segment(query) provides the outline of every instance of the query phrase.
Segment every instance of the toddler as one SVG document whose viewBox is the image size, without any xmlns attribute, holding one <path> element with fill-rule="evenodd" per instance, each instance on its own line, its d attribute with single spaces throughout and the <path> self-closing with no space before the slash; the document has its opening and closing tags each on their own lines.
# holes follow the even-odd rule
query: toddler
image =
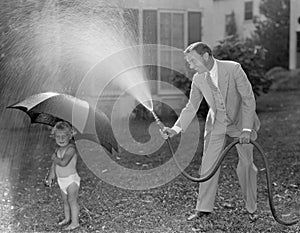
<svg viewBox="0 0 300 233">
<path fill-rule="evenodd" d="M 79 227 L 79 206 L 77 201 L 78 197 L 78 192 L 80 184 L 80 178 L 78 174 L 76 169 L 77 157 L 77 151 L 74 145 L 71 140 L 73 135 L 73 130 L 69 123 L 60 121 L 53 127 L 52 132 L 56 142 L 57 146 L 55 152 L 52 156 L 52 163 L 47 180 L 47 182 L 50 187 L 56 175 L 58 184 L 61 190 L 61 193 L 64 205 L 64 219 L 58 223 L 59 226 L 63 226 L 69 224 L 66 230 L 72 230 Z"/>
</svg>

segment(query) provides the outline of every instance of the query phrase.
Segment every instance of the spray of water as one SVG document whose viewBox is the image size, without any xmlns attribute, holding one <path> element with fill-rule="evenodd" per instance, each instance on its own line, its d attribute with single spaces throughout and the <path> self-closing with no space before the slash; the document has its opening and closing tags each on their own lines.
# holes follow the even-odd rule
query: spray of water
<svg viewBox="0 0 300 233">
<path fill-rule="evenodd" d="M 113 5 L 108 1 L 90 0 L 82 2 L 78 0 L 72 1 L 7 1 L 1 1 L 1 14 L 6 25 L 2 26 L 1 57 L 1 84 L 2 88 L 1 95 L 7 98 L 2 100 L 2 108 L 9 103 L 22 99 L 32 94 L 45 91 L 75 93 L 77 87 L 85 75 L 94 65 L 108 57 L 113 57 L 109 64 L 103 68 L 103 72 L 99 73 L 94 81 L 99 85 L 105 86 L 115 78 L 113 82 L 118 88 L 127 89 L 135 98 L 144 103 L 149 102 L 146 106 L 152 110 L 151 97 L 148 87 L 142 84 L 145 79 L 145 75 L 142 69 L 134 69 L 124 72 L 123 68 L 129 62 L 131 67 L 136 67 L 135 64 L 139 58 L 139 54 L 122 53 L 122 57 L 112 56 L 127 47 L 136 45 L 136 33 L 125 19 L 133 16 L 117 5 Z M 94 83 L 90 83 L 90 87 L 86 91 L 85 95 L 94 96 L 93 89 Z M 120 73 L 117 78 L 109 75 L 117 69 Z M 16 114 L 19 122 L 20 114 Z"/>
<path fill-rule="evenodd" d="M 96 85 L 105 85 L 112 83 L 119 88 L 129 90 L 129 93 L 145 105 L 149 109 L 153 109 L 149 88 L 142 84 L 146 77 L 142 69 L 136 68 L 123 72 L 122 67 L 124 62 L 129 62 L 132 67 L 136 67 L 136 60 L 140 57 L 138 53 L 132 54 L 124 53 L 122 57 L 111 56 L 128 47 L 136 45 L 138 36 L 126 19 L 132 18 L 131 12 L 126 11 L 119 5 L 103 0 L 88 0 L 84 1 L 78 0 L 71 1 L 67 0 L 35 0 L 31 1 L 7 0 L 1 0 L 0 7 L 1 26 L 0 31 L 1 35 L 0 48 L 0 67 L 1 75 L 0 82 L 1 88 L 0 92 L 1 96 L 0 108 L 1 118 L 0 128 L 2 148 L 0 157 L 8 167 L 12 166 L 12 161 L 21 161 L 22 154 L 26 149 L 26 139 L 28 135 L 20 132 L 27 132 L 30 123 L 25 114 L 5 109 L 6 106 L 33 94 L 48 91 L 61 92 L 74 94 L 82 79 L 93 66 L 108 57 L 114 57 L 110 64 L 102 68 L 104 72 L 97 74 Z M 95 84 L 90 83 L 90 88 L 87 89 L 85 94 L 96 95 L 91 87 Z M 116 69 L 120 71 L 118 76 L 110 76 Z M 2 177 L 8 177 L 9 169 L 5 174 L 1 173 Z M 16 139 L 23 143 L 17 143 L 10 138 Z M 44 138 L 38 136 L 37 139 Z"/>
<path fill-rule="evenodd" d="M 70 1 L 37 1 L 33 3 L 28 1 L 21 3 L 17 1 L 4 1 L 1 8 L 5 16 L 10 19 L 7 26 L 7 31 L 3 42 L 4 60 L 2 69 L 6 73 L 4 93 L 13 91 L 17 93 L 15 97 L 19 99 L 33 93 L 45 91 L 74 92 L 81 81 L 90 68 L 100 61 L 128 47 L 136 45 L 137 36 L 131 25 L 126 22 L 134 16 L 117 5 L 113 5 L 107 1 L 88 0 L 83 2 L 78 0 Z M 134 70 L 129 73 L 124 71 L 114 83 L 122 88 L 130 89 L 133 83 L 138 83 L 144 80 L 143 70 Z M 123 54 L 122 57 L 117 57 L 104 69 L 107 74 L 114 70 L 122 68 L 124 62 L 131 62 L 133 67 L 139 58 L 137 54 Z M 111 81 L 112 77 L 100 73 L 97 78 L 97 82 L 105 84 Z M 142 93 L 147 93 L 149 99 L 149 90 L 145 87 Z M 135 91 L 130 93 L 135 95 Z"/>
<path fill-rule="evenodd" d="M 88 71 L 77 93 L 83 99 L 87 97 L 86 93 L 90 93 L 91 89 L 95 93 L 104 96 L 113 95 L 117 96 L 124 91 L 128 93 L 142 104 L 149 110 L 153 110 L 150 88 L 142 63 L 141 54 L 142 46 L 133 46 L 122 49 L 100 61 Z"/>
</svg>

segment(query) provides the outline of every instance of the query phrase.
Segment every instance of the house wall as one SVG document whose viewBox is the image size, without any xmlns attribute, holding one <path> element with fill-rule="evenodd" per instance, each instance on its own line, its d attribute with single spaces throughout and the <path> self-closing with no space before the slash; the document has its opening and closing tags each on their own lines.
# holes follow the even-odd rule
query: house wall
<svg viewBox="0 0 300 233">
<path fill-rule="evenodd" d="M 254 29 L 253 20 L 245 20 L 245 2 L 250 1 L 251 0 L 168 0 L 114 0 L 114 4 L 119 7 L 138 10 L 138 22 L 140 41 L 142 42 L 145 35 L 144 22 L 143 22 L 145 10 L 154 10 L 157 14 L 157 19 L 150 21 L 158 23 L 153 29 L 157 31 L 154 36 L 158 38 L 154 41 L 159 44 L 160 40 L 160 26 L 161 28 L 160 15 L 161 12 L 179 12 L 184 14 L 184 45 L 179 49 L 184 49 L 188 44 L 195 41 L 190 38 L 189 30 L 189 12 L 201 12 L 201 20 L 199 24 L 201 40 L 207 43 L 213 47 L 217 44 L 219 40 L 223 39 L 226 35 L 225 29 L 226 25 L 225 20 L 226 15 L 231 14 L 233 11 L 235 15 L 235 20 L 237 28 L 237 32 L 241 38 L 245 38 L 251 35 Z M 165 89 L 157 82 L 158 84 L 151 87 L 153 98 L 158 99 L 162 102 L 166 103 L 170 103 L 172 107 L 176 109 L 178 113 L 184 107 L 186 100 L 183 94 L 170 89 Z M 253 16 L 259 16 L 259 4 L 261 0 L 252 0 L 253 4 Z M 151 72 L 156 75 L 154 75 L 153 79 L 158 81 L 163 80 L 162 76 L 163 74 L 159 67 L 158 69 Z M 132 101 L 129 97 L 124 99 L 120 106 L 127 106 L 132 106 Z M 158 64 L 164 67 L 164 63 L 169 59 L 162 60 L 158 55 Z M 120 107 L 120 116 L 126 116 L 128 112 L 122 112 Z M 197 22 L 192 28 L 198 27 Z"/>
<path fill-rule="evenodd" d="M 297 49 L 297 31 L 300 38 L 300 35 L 300 1 L 298 0 L 291 0 L 290 3 L 291 4 L 290 11 L 290 44 L 289 63 L 289 68 L 292 69 L 300 68 L 300 42 Z M 298 40 L 300 40 L 300 39 L 299 37 Z"/>
<path fill-rule="evenodd" d="M 238 34 L 243 38 L 249 37 L 252 33 L 255 28 L 252 20 L 245 20 L 244 17 L 245 6 L 245 2 L 251 0 L 181 0 L 150 0 L 115 0 L 121 5 L 126 8 L 145 9 L 168 10 L 174 10 L 197 11 L 201 12 L 202 14 L 202 34 L 203 41 L 212 45 L 213 47 L 220 40 L 224 38 L 225 34 L 225 15 L 229 14 L 234 10 Z M 254 17 L 260 17 L 259 9 L 259 5 L 261 0 L 252 0 L 253 4 L 253 13 Z"/>
<path fill-rule="evenodd" d="M 246 0 L 203 0 L 199 1 L 200 5 L 203 9 L 203 41 L 205 41 L 211 45 L 215 46 L 219 40 L 223 39 L 225 35 L 225 16 L 229 14 L 233 11 L 235 15 L 235 19 L 237 28 L 237 32 L 241 38 L 245 38 L 250 36 L 254 29 L 254 25 L 252 20 L 244 20 L 245 4 Z M 253 0 L 253 16 L 259 16 L 259 6 L 260 0 Z"/>
<path fill-rule="evenodd" d="M 119 4 L 120 4 L 127 8 L 133 8 L 154 9 L 161 9 L 184 10 L 182 9 L 188 10 L 195 9 L 193 10 L 199 9 L 201 0 L 173 0 L 119 0 Z"/>
</svg>

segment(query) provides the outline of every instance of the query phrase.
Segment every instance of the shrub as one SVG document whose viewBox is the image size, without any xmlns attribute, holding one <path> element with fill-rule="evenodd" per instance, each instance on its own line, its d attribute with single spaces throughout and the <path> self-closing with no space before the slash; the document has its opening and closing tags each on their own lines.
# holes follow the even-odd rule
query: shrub
<svg viewBox="0 0 300 233">
<path fill-rule="evenodd" d="M 253 38 L 267 50 L 266 57 L 264 64 L 267 70 L 276 66 L 280 66 L 288 68 L 289 62 L 289 42 L 290 20 L 290 0 L 261 0 L 259 8 L 260 12 L 263 17 L 256 17 L 254 20 L 255 29 L 254 31 Z"/>
<path fill-rule="evenodd" d="M 172 78 L 172 83 L 178 88 L 188 97 L 189 97 L 190 90 L 191 86 L 191 80 L 185 75 L 181 73 L 176 73 Z"/>
<path fill-rule="evenodd" d="M 299 90 L 300 88 L 300 69 L 290 71 L 279 67 L 275 67 L 270 70 L 266 73 L 266 77 L 272 81 L 272 84 L 270 88 L 272 90 L 278 91 L 282 91 Z"/>
<path fill-rule="evenodd" d="M 256 96 L 259 96 L 262 92 L 267 93 L 269 89 L 271 84 L 271 80 L 268 80 L 265 76 L 265 71 L 263 66 L 265 57 L 265 51 L 262 47 L 255 45 L 251 38 L 244 41 L 240 40 L 237 36 L 226 37 L 224 40 L 219 41 L 219 44 L 214 48 L 213 53 L 215 57 L 221 60 L 232 60 L 240 63 L 242 67 L 247 75 L 249 80 L 252 85 L 253 90 Z"/>
</svg>

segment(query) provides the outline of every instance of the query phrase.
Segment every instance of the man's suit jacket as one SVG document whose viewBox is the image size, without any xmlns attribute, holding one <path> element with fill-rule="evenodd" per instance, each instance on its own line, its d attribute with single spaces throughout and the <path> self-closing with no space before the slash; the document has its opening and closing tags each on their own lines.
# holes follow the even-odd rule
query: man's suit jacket
<svg viewBox="0 0 300 233">
<path fill-rule="evenodd" d="M 237 128 L 241 130 L 245 128 L 250 129 L 258 130 L 260 126 L 260 122 L 255 111 L 256 107 L 255 99 L 251 85 L 244 71 L 239 63 L 231 61 L 223 61 L 215 59 L 218 69 L 218 86 L 225 102 L 226 110 L 228 116 L 232 123 L 237 126 Z M 183 132 L 185 131 L 195 115 L 204 96 L 210 108 L 206 120 L 205 129 L 206 133 L 212 130 L 215 119 L 216 108 L 212 93 L 206 78 L 206 73 L 200 74 L 196 73 L 193 78 L 189 100 L 187 104 L 181 113 L 175 125 L 181 128 Z"/>
</svg>

